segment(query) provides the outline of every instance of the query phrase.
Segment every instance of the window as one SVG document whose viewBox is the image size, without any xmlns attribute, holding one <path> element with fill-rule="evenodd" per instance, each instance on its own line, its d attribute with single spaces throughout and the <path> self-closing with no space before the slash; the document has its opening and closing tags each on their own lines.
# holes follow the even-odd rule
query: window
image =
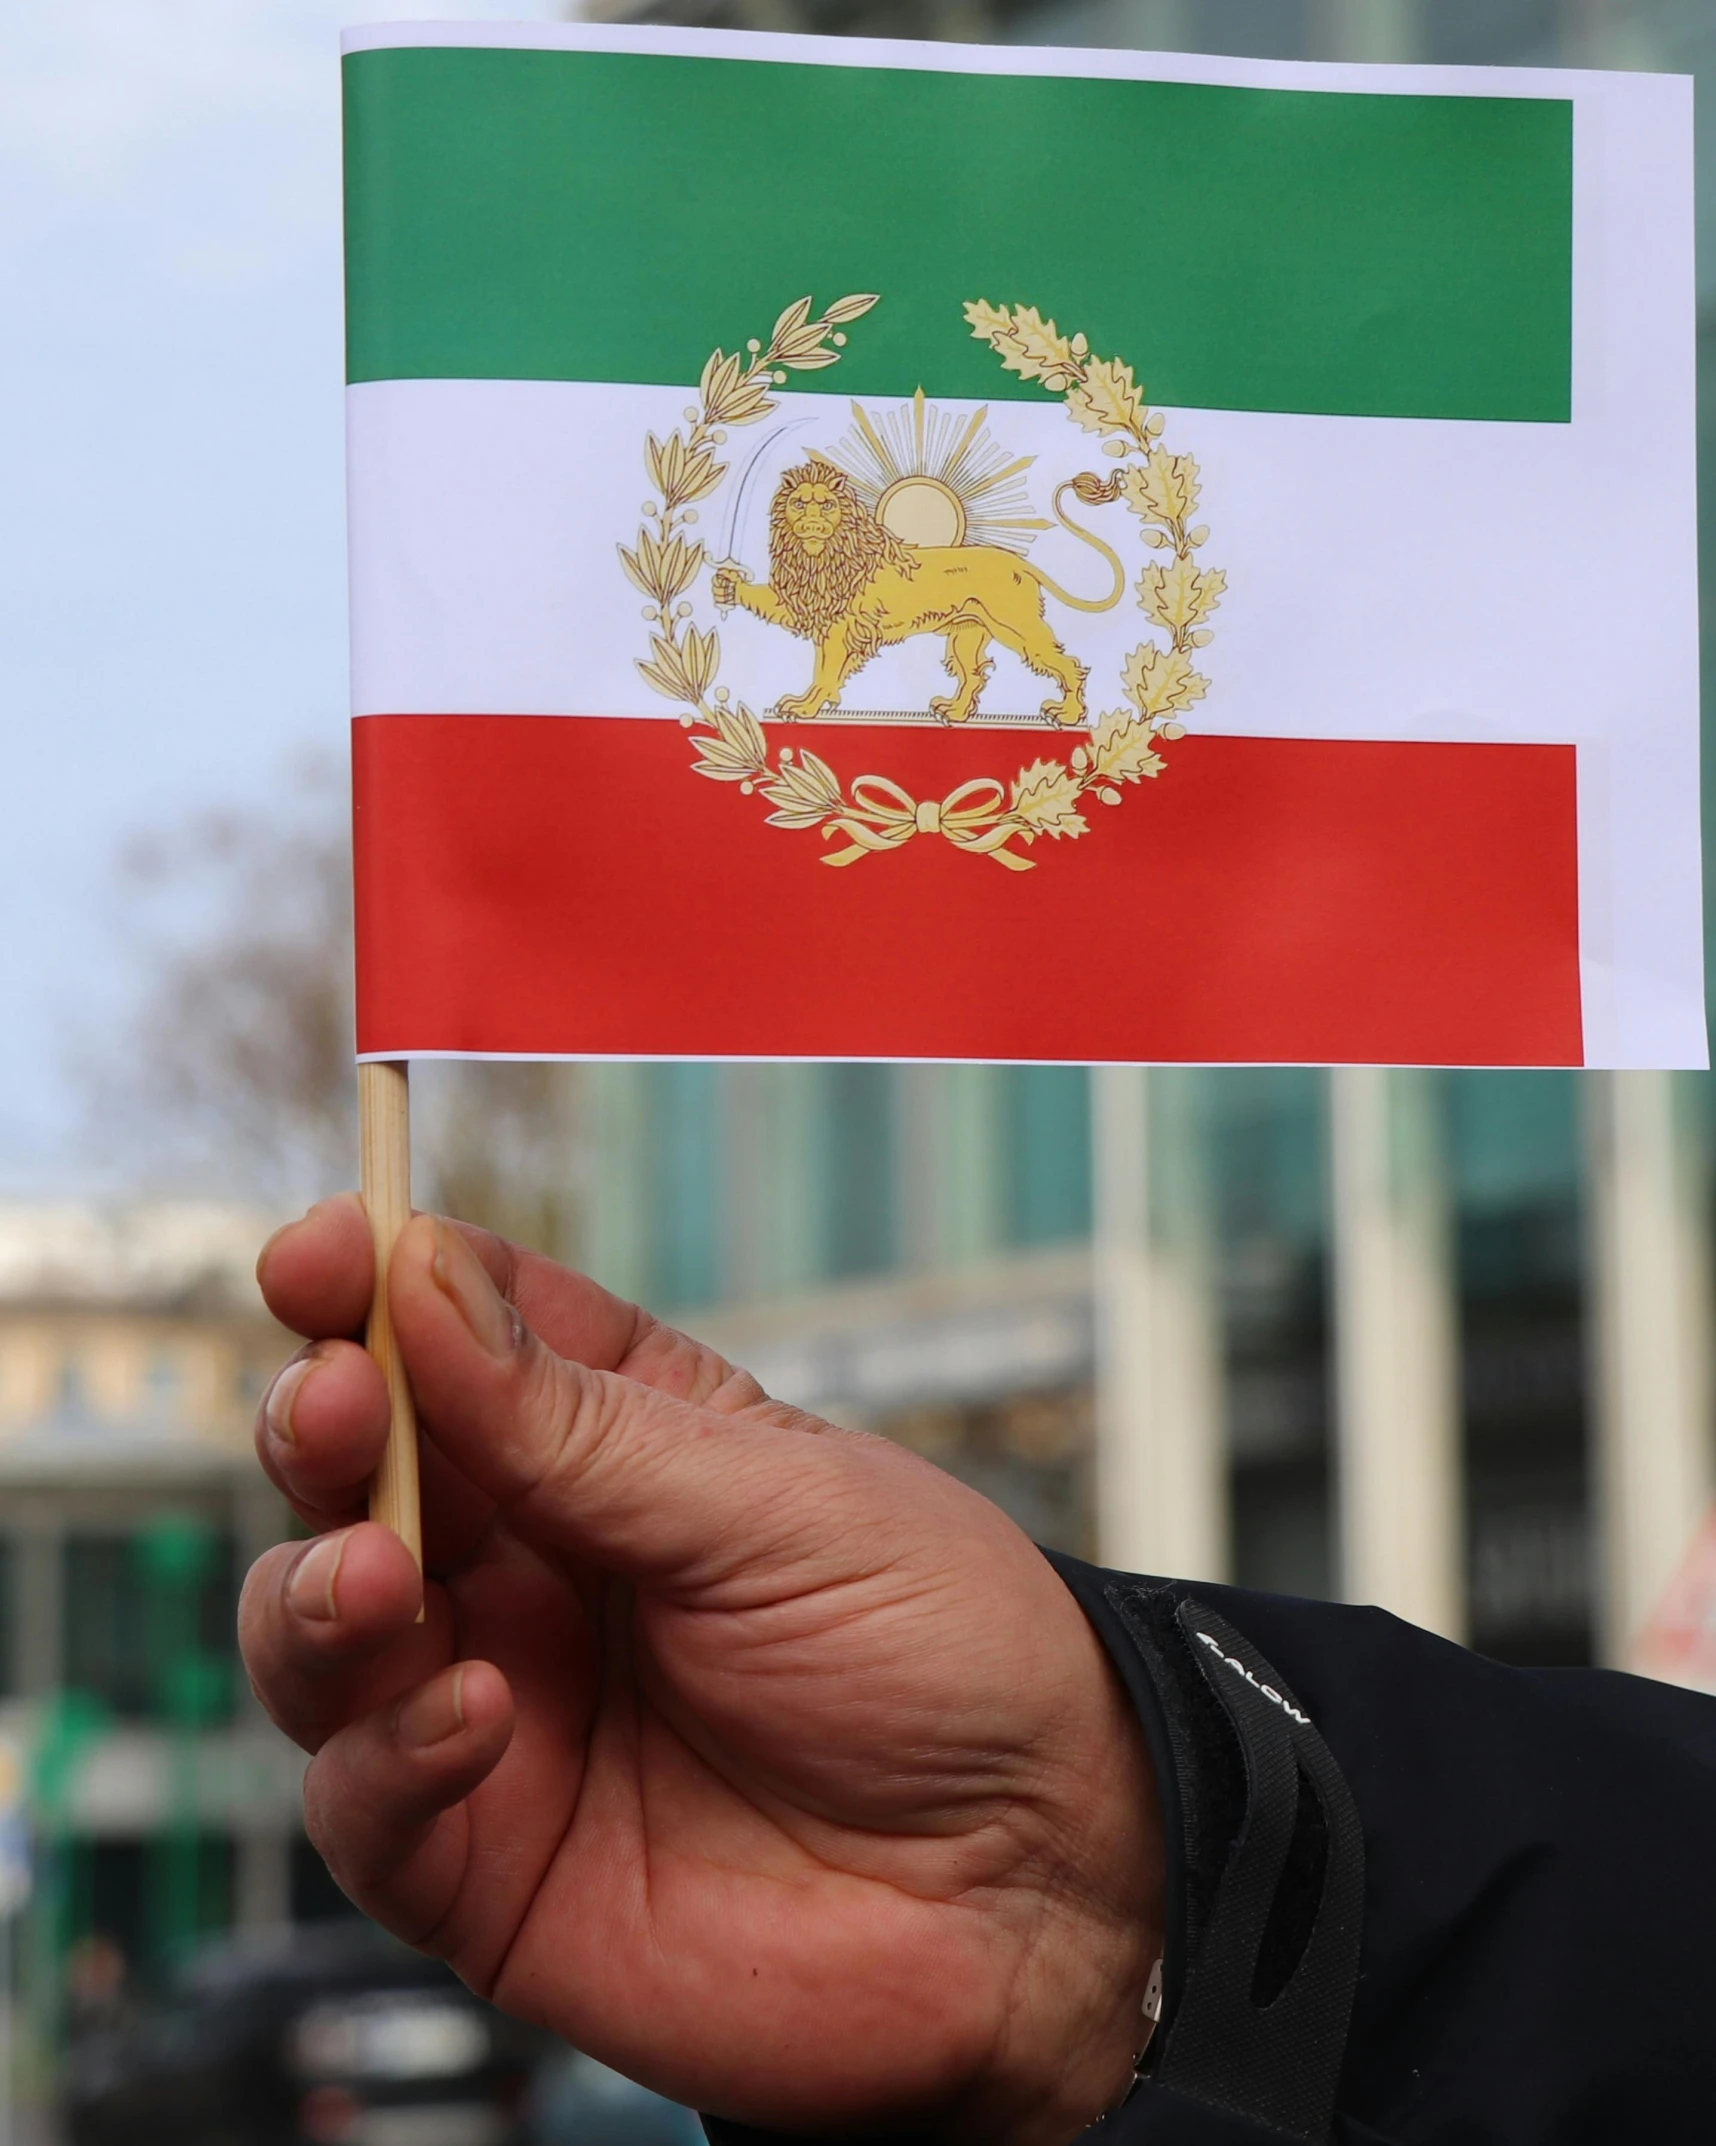
<svg viewBox="0 0 1716 2146">
<path fill-rule="evenodd" d="M 80 1354 L 69 1348 L 60 1361 L 57 1374 L 55 1415 L 63 1421 L 78 1423 L 86 1421 L 90 1412 L 84 1369 Z"/>
<path fill-rule="evenodd" d="M 151 1352 L 145 1364 L 143 1382 L 143 1408 L 148 1415 L 156 1417 L 168 1416 L 177 1412 L 183 1395 L 184 1381 L 182 1359 L 176 1350 L 157 1348 Z"/>
<path fill-rule="evenodd" d="M 1325 1224 L 1324 1075 L 1307 1068 L 1223 1068 L 1206 1072 L 1217 1206 L 1223 1237 L 1234 1244 L 1258 1237 L 1319 1249 Z"/>
<path fill-rule="evenodd" d="M 1220 1254 L 1235 1578 L 1245 1586 L 1324 1596 L 1334 1583 L 1328 1446 L 1330 1333 L 1326 1286 L 1325 1080 L 1306 1068 L 1212 1070 L 1199 1075 Z"/>
<path fill-rule="evenodd" d="M 1593 1603 L 1588 1535 L 1587 1372 L 1581 1206 L 1581 1083 L 1570 1073 L 1509 1071 L 1448 1076 L 1450 1158 L 1457 1212 L 1470 1638 L 1479 1651 L 1535 1665 L 1575 1665 L 1591 1657 Z"/>
<path fill-rule="evenodd" d="M 898 1204 L 895 1195 L 896 1145 L 896 1095 L 892 1068 L 871 1064 L 837 1064 L 822 1069 L 820 1188 L 822 1195 L 823 1268 L 831 1277 L 881 1272 L 897 1261 Z"/>
<path fill-rule="evenodd" d="M 721 1282 L 721 1220 L 720 1178 L 723 1149 L 720 1103 L 720 1069 L 706 1064 L 660 1064 L 644 1068 L 651 1241 L 649 1247 L 650 1296 L 660 1304 L 674 1306 L 707 1304 L 717 1296 Z"/>
<path fill-rule="evenodd" d="M 77 1536 L 65 1543 L 63 1667 L 66 1684 L 94 1695 L 121 1713 L 143 1713 L 149 1710 L 148 1652 L 142 1612 L 141 1588 L 128 1543 L 122 1538 Z"/>
<path fill-rule="evenodd" d="M 150 1837 L 73 1837 L 67 1849 L 68 2002 L 74 2022 L 101 2025 L 116 2001 L 159 1982 L 179 1964 L 202 1937 L 231 1926 L 235 1849 L 231 1835 L 166 1829 Z M 123 1969 L 123 1983 L 114 1988 L 115 1968 Z M 196 2023 L 207 2032 L 207 2017 Z"/>
<path fill-rule="evenodd" d="M 1307 54 L 1307 0 L 1202 0 L 1195 17 L 1194 38 L 1196 50 L 1222 54 L 1228 53 L 1268 58 L 1304 58 Z"/>
<path fill-rule="evenodd" d="M 1003 1125 L 1007 1238 L 1014 1244 L 1031 1245 L 1074 1239 L 1088 1234 L 1091 1222 L 1091 1132 L 1089 1075 L 1083 1068 L 1048 1066 L 1006 1068 Z"/>
<path fill-rule="evenodd" d="M 228 1717 L 232 1701 L 236 1560 L 232 1539 L 179 1516 L 162 1515 L 132 1534 L 70 1535 L 64 1548 L 63 1682 L 96 1698 L 119 1714 L 194 1724 Z"/>
</svg>

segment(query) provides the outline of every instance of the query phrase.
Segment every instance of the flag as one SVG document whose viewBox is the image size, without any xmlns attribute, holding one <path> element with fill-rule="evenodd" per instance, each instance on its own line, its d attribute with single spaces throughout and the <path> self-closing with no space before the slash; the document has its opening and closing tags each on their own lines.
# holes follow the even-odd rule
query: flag
<svg viewBox="0 0 1716 2146">
<path fill-rule="evenodd" d="M 409 25 L 346 38 L 348 391 L 360 1053 L 1701 1065 L 1690 83 L 1640 75 L 1321 66 L 568 26 Z"/>
</svg>

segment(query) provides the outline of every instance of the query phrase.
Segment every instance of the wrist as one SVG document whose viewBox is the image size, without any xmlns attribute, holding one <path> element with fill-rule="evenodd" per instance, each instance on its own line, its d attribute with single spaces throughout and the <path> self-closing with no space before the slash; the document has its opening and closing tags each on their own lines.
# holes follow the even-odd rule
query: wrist
<svg viewBox="0 0 1716 2146">
<path fill-rule="evenodd" d="M 993 2064 L 973 2087 L 969 2123 L 960 2123 L 957 2136 L 991 2146 L 1063 2146 L 1126 2098 L 1151 2027 L 1144 2010 L 1163 1951 L 1165 1856 L 1154 1772 L 1134 1710 L 1094 1633 L 1087 1627 L 1091 1721 L 1066 1789 L 1066 1821 L 1062 1845 L 1043 1875 L 1040 1918 L 1022 1950 Z"/>
</svg>

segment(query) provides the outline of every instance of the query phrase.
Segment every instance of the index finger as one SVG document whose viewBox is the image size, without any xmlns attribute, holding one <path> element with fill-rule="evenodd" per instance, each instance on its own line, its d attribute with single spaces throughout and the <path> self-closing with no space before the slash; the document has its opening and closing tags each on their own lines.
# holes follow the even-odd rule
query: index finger
<svg viewBox="0 0 1716 2146">
<path fill-rule="evenodd" d="M 374 1248 L 367 1216 L 357 1193 L 345 1192 L 314 1204 L 300 1220 L 283 1226 L 267 1239 L 258 1256 L 255 1275 L 268 1308 L 285 1327 L 311 1341 L 353 1336 L 360 1332 L 369 1312 L 374 1283 Z"/>
<path fill-rule="evenodd" d="M 268 1307 L 282 1324 L 310 1341 L 357 1336 L 365 1325 L 373 1292 L 374 1243 L 360 1196 L 347 1191 L 316 1203 L 303 1218 L 278 1230 L 263 1247 L 257 1262 L 257 1279 Z M 472 1225 L 454 1222 L 496 1286 L 554 1351 L 595 1368 L 615 1369 L 655 1325 L 645 1314 L 588 1278 Z"/>
</svg>

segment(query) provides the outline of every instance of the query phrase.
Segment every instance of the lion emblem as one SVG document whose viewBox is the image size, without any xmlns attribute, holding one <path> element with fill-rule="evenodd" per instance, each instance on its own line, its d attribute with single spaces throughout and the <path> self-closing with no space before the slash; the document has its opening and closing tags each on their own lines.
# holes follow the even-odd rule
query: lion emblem
<svg viewBox="0 0 1716 2146">
<path fill-rule="evenodd" d="M 942 636 L 954 690 L 931 703 L 931 714 L 950 723 L 971 718 L 992 668 L 988 650 L 997 641 L 1059 690 L 1043 707 L 1044 716 L 1065 727 L 1084 722 L 1086 669 L 1067 652 L 1044 616 L 1047 595 L 1080 612 L 1104 612 L 1118 603 L 1126 587 L 1126 572 L 1113 550 L 1061 513 L 1060 497 L 1069 488 L 1090 505 L 1114 499 L 1119 486 L 1090 476 L 1070 480 L 1055 492 L 1054 511 L 1061 526 L 1103 555 L 1114 573 L 1113 590 L 1099 602 L 1076 597 L 1012 552 L 987 544 L 912 545 L 895 536 L 865 507 L 846 472 L 814 456 L 783 475 L 770 508 L 770 581 L 760 585 L 731 563 L 716 568 L 712 590 L 717 605 L 736 605 L 814 644 L 814 674 L 804 692 L 780 700 L 778 714 L 810 719 L 837 706 L 845 685 L 879 650 L 921 635 Z"/>
</svg>

